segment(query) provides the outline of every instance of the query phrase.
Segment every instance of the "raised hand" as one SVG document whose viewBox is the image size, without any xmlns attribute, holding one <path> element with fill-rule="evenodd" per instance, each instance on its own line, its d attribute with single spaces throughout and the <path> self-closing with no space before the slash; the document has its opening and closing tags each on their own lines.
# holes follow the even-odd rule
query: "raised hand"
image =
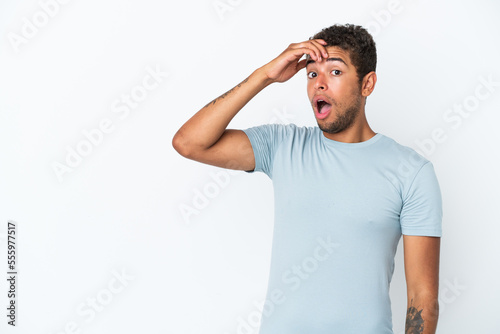
<svg viewBox="0 0 500 334">
<path fill-rule="evenodd" d="M 300 58 L 305 54 L 309 55 L 314 61 L 321 61 L 321 59 L 326 59 L 328 55 L 325 45 L 328 43 L 321 39 L 316 39 L 314 40 L 310 40 L 299 43 L 293 43 L 277 57 L 261 68 L 267 76 L 272 82 L 284 82 L 288 80 L 296 74 L 300 70 L 306 66 L 306 59 L 299 61 Z"/>
</svg>

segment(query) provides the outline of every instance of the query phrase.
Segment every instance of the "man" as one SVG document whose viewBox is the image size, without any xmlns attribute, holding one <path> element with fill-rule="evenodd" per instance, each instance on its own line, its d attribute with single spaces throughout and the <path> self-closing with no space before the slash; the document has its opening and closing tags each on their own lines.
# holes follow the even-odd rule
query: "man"
<svg viewBox="0 0 500 334">
<path fill-rule="evenodd" d="M 365 104 L 377 81 L 375 42 L 363 27 L 346 24 L 327 27 L 307 41 L 291 45 L 275 59 L 255 71 L 240 84 L 208 104 L 187 121 L 173 137 L 173 146 L 184 157 L 212 165 L 249 172 L 262 171 L 272 179 L 275 195 L 275 219 L 270 273 L 267 296 L 259 334 L 330 334 L 335 333 L 378 334 L 393 333 L 389 287 L 393 272 L 396 248 L 402 233 L 408 304 L 405 333 L 435 333 L 438 316 L 438 281 L 442 210 L 440 191 L 432 163 L 414 151 L 371 129 L 365 115 Z M 319 127 L 299 127 L 295 125 L 267 124 L 243 130 L 225 129 L 230 121 L 254 96 L 271 83 L 287 81 L 302 69 L 306 67 L 308 96 Z"/>
</svg>

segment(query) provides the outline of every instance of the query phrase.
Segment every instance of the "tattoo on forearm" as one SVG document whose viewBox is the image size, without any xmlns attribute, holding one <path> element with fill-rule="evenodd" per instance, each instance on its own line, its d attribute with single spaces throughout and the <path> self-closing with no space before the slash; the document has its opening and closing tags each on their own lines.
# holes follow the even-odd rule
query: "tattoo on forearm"
<svg viewBox="0 0 500 334">
<path fill-rule="evenodd" d="M 421 314 L 423 310 L 423 308 L 419 310 L 418 311 L 416 307 L 412 306 L 413 302 L 413 299 L 411 299 L 410 306 L 407 311 L 406 321 L 406 325 L 405 334 L 418 334 L 423 333 L 424 327 L 424 321 Z"/>
<path fill-rule="evenodd" d="M 236 86 L 228 91 L 217 98 L 208 103 L 205 107 L 209 106 L 211 103 L 212 105 L 214 104 L 219 100 L 224 98 L 229 94 L 236 88 L 238 88 L 242 86 L 242 84 L 246 83 L 248 80 L 248 78 L 247 78 L 244 80 Z"/>
</svg>

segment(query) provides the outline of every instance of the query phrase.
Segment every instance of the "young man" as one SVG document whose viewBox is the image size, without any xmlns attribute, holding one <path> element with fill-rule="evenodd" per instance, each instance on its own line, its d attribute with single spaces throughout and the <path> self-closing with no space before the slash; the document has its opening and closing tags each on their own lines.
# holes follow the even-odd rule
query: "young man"
<svg viewBox="0 0 500 334">
<path fill-rule="evenodd" d="M 438 281 L 442 210 L 440 191 L 432 163 L 414 151 L 371 129 L 365 115 L 365 104 L 376 83 L 376 48 L 372 37 L 363 27 L 346 24 L 327 27 L 307 41 L 290 45 L 281 55 L 255 71 L 240 84 L 208 104 L 187 121 L 173 137 L 173 146 L 184 157 L 219 167 L 255 172 L 264 172 L 272 179 L 275 195 L 275 220 L 269 285 L 259 334 L 329 334 L 333 333 L 380 334 L 393 333 L 389 287 L 393 272 L 396 248 L 403 233 L 404 257 L 408 304 L 405 333 L 435 333 L 438 317 Z M 242 130 L 226 129 L 230 121 L 254 96 L 271 83 L 287 81 L 303 68 L 307 68 L 307 92 L 318 127 L 299 127 L 295 125 L 266 124 Z"/>
</svg>

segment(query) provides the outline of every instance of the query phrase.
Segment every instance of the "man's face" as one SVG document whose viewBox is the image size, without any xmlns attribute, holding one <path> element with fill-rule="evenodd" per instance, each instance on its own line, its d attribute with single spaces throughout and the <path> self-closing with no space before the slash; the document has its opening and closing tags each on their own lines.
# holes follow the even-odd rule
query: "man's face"
<svg viewBox="0 0 500 334">
<path fill-rule="evenodd" d="M 348 52 L 334 46 L 328 46 L 326 49 L 328 53 L 328 59 L 322 58 L 320 62 L 312 60 L 308 55 L 307 57 L 308 63 L 306 67 L 307 79 L 307 91 L 309 99 L 312 105 L 319 128 L 324 132 L 333 134 L 341 132 L 349 128 L 354 122 L 362 107 L 363 98 L 362 100 L 361 90 L 355 67 L 352 64 Z"/>
</svg>

